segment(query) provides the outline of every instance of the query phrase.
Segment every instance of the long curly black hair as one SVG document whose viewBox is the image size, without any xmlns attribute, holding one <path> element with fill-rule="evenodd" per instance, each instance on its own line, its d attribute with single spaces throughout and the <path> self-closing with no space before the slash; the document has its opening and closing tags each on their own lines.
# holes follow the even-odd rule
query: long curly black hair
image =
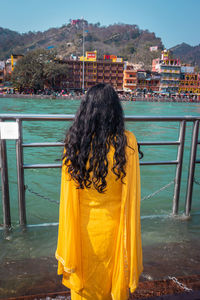
<svg viewBox="0 0 200 300">
<path fill-rule="evenodd" d="M 71 177 L 78 184 L 78 188 L 90 188 L 92 184 L 99 193 L 105 192 L 107 186 L 106 177 L 108 173 L 108 161 L 107 156 L 111 145 L 114 147 L 114 152 L 112 172 L 116 175 L 116 180 L 121 179 L 122 183 L 125 176 L 126 176 L 125 167 L 126 162 L 125 149 L 127 143 L 127 139 L 125 133 L 123 112 L 118 95 L 112 87 L 111 85 L 101 83 L 90 88 L 81 103 L 73 124 L 67 132 L 65 140 L 65 152 L 63 156 L 64 162 Z"/>
</svg>

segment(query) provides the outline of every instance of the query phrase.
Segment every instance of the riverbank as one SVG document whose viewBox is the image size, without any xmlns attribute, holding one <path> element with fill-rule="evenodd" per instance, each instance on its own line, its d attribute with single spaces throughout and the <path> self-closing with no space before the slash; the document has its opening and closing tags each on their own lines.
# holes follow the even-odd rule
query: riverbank
<svg viewBox="0 0 200 300">
<path fill-rule="evenodd" d="M 144 270 L 140 278 L 140 282 L 136 291 L 129 299 L 141 299 L 170 294 L 182 293 L 187 290 L 183 288 L 177 283 L 177 280 L 189 289 L 196 290 L 200 290 L 200 271 L 198 263 L 200 257 L 199 250 L 199 241 L 190 240 L 190 242 L 178 243 L 168 243 L 156 245 L 143 246 L 143 256 Z M 57 261 L 52 253 L 52 256 L 32 257 L 14 259 L 12 258 L 1 261 L 0 272 L 1 283 L 0 292 L 0 299 L 14 298 L 26 300 L 26 296 L 35 295 L 34 297 L 27 298 L 27 300 L 38 299 L 45 299 L 45 295 L 50 300 L 53 293 L 57 295 L 66 292 L 66 288 L 62 284 L 62 278 L 57 275 Z M 49 245 L 42 245 L 45 249 Z M 51 298 L 55 299 L 55 295 Z"/>
<path fill-rule="evenodd" d="M 130 296 L 129 300 L 134 300 L 138 299 L 142 300 L 146 299 L 153 300 L 198 300 L 200 296 L 200 275 L 195 275 L 193 276 L 183 277 L 177 278 L 178 283 L 171 279 L 162 280 L 156 281 L 148 281 L 140 282 L 138 287 L 134 293 Z M 63 287 L 63 291 L 58 291 L 43 293 L 33 295 L 30 294 L 22 296 L 9 298 L 5 300 L 69 300 L 71 299 L 69 290 Z"/>
<path fill-rule="evenodd" d="M 159 97 L 149 97 L 133 96 L 135 97 L 129 96 L 123 96 L 119 95 L 121 101 L 127 101 L 136 102 L 134 101 L 141 102 L 158 102 L 185 103 L 200 103 L 200 100 L 195 99 L 191 98 L 179 98 Z M 0 98 L 4 98 L 31 99 L 46 99 L 55 100 L 59 99 L 68 100 L 80 100 L 85 96 L 83 95 L 64 95 L 56 96 L 52 95 L 48 95 L 22 94 L 0 94 Z"/>
</svg>

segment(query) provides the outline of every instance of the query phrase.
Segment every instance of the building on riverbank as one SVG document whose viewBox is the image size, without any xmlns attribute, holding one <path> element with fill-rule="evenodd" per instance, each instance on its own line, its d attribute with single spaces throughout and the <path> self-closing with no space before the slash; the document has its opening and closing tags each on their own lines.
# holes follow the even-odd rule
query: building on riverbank
<svg viewBox="0 0 200 300">
<path fill-rule="evenodd" d="M 4 74 L 5 62 L 4 61 L 0 61 L 0 86 L 4 85 L 3 84 L 4 78 Z"/>
<path fill-rule="evenodd" d="M 134 64 L 126 63 L 124 67 L 124 71 L 123 86 L 124 91 L 132 91 L 136 90 L 137 86 L 137 69 L 136 71 L 133 65 Z"/>
<path fill-rule="evenodd" d="M 181 63 L 179 59 L 173 59 L 171 55 L 170 51 L 164 50 L 161 55 L 161 59 L 157 58 L 152 61 L 152 71 L 160 73 L 161 79 L 160 77 L 160 82 L 159 91 L 164 92 L 174 93 L 178 93 L 179 89 L 180 76 L 181 72 Z"/>
<path fill-rule="evenodd" d="M 138 70 L 137 73 L 137 90 L 145 92 L 155 92 L 159 91 L 160 83 L 160 78 L 161 78 L 159 73 L 155 72 L 146 71 L 142 70 Z"/>
<path fill-rule="evenodd" d="M 181 73 L 179 88 L 179 93 L 182 94 L 180 93 L 188 94 L 186 93 L 195 94 L 200 94 L 200 74 L 196 73 Z"/>
<path fill-rule="evenodd" d="M 95 61 L 84 61 L 84 87 L 86 90 L 92 86 L 98 83 L 104 82 L 105 83 L 109 83 L 117 90 L 123 90 L 123 80 L 124 62 L 114 62 L 111 60 L 97 60 Z M 79 60 L 63 60 L 59 62 L 67 64 L 68 69 L 68 73 L 65 78 L 61 79 L 60 86 L 64 89 L 70 89 L 81 90 L 83 81 L 83 62 Z"/>
<path fill-rule="evenodd" d="M 117 91 L 135 94 L 139 93 L 144 95 L 153 93 L 157 94 L 168 94 L 168 96 L 176 94 L 194 94 L 195 97 L 199 97 L 200 93 L 200 74 L 194 72 L 195 68 L 189 65 L 182 65 L 179 59 L 174 59 L 169 51 L 163 50 L 160 58 L 157 58 L 152 61 L 152 70 L 143 70 L 141 65 L 128 62 L 123 62 L 123 59 L 114 55 L 104 55 L 102 59 L 98 59 L 97 51 L 86 51 L 86 55 L 81 57 L 73 55 L 68 59 L 64 59 L 61 57 L 56 57 L 56 61 L 61 64 L 66 64 L 68 71 L 66 74 L 58 75 L 55 80 L 55 85 L 52 87 L 51 83 L 46 80 L 44 86 L 49 92 L 53 91 L 58 92 L 63 91 L 63 93 L 70 90 L 79 91 L 88 89 L 94 85 L 102 82 L 111 84 Z M 22 55 L 12 54 L 10 59 L 5 61 L 3 67 L 0 68 L 0 85 L 1 85 L 9 89 L 11 84 L 11 74 L 18 60 L 24 56 Z M 83 76 L 84 78 L 84 85 L 83 82 Z"/>
<path fill-rule="evenodd" d="M 139 69 L 135 69 L 133 64 L 127 63 L 125 64 L 124 73 L 124 83 L 123 85 L 124 91 L 132 91 L 149 92 L 159 91 L 160 81 L 160 74 L 157 72 L 152 72 Z"/>
<path fill-rule="evenodd" d="M 160 72 L 161 76 L 160 85 L 160 91 L 168 92 L 173 93 L 177 93 L 179 88 L 179 84 L 181 71 L 181 67 L 180 60 L 178 59 L 167 59 L 163 61 L 162 62 L 160 66 Z"/>
</svg>

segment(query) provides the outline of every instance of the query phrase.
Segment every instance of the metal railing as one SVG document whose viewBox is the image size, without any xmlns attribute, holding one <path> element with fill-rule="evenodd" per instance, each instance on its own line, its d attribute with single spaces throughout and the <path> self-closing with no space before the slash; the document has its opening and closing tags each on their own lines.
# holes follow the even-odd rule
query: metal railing
<svg viewBox="0 0 200 300">
<path fill-rule="evenodd" d="M 140 165 L 176 165 L 176 174 L 174 182 L 174 191 L 172 209 L 172 214 L 177 216 L 178 212 L 182 171 L 184 148 L 186 125 L 189 121 L 194 123 L 192 136 L 191 149 L 190 162 L 188 175 L 187 192 L 185 207 L 185 215 L 188 216 L 190 215 L 192 200 L 192 193 L 194 178 L 195 163 L 200 163 L 196 158 L 198 140 L 199 123 L 200 117 L 186 116 L 182 117 L 176 116 L 154 116 L 150 117 L 138 116 L 126 116 L 124 121 L 139 122 L 176 122 L 180 123 L 179 134 L 179 139 L 174 141 L 148 141 L 150 142 L 141 141 L 137 142 L 143 146 L 152 146 L 175 145 L 178 147 L 177 156 L 177 160 L 155 161 L 146 161 L 140 162 Z M 60 168 L 62 164 L 24 164 L 23 153 L 23 148 L 28 147 L 60 147 L 65 145 L 59 142 L 33 143 L 23 143 L 23 138 L 22 129 L 23 121 L 71 121 L 74 119 L 74 115 L 44 115 L 22 114 L 0 114 L 0 122 L 9 121 L 15 121 L 18 125 L 18 138 L 16 141 L 16 151 L 17 171 L 18 191 L 19 221 L 20 225 L 26 225 L 26 209 L 25 196 L 24 173 L 24 169 L 49 168 Z M 6 140 L 0 140 L 0 147 L 1 169 L 2 191 L 3 217 L 4 227 L 11 226 L 9 191 L 8 173 L 6 151 Z"/>
<path fill-rule="evenodd" d="M 185 210 L 185 214 L 188 216 L 190 214 L 192 202 L 193 185 L 194 181 L 195 167 L 196 163 L 200 163 L 200 159 L 198 159 L 196 158 L 197 154 L 197 147 L 199 143 L 200 145 L 200 141 L 198 141 L 199 127 L 199 119 L 197 120 L 195 120 L 193 124 L 193 130 L 191 147 L 190 154 L 190 159 L 188 175 L 188 180 L 186 196 Z"/>
</svg>

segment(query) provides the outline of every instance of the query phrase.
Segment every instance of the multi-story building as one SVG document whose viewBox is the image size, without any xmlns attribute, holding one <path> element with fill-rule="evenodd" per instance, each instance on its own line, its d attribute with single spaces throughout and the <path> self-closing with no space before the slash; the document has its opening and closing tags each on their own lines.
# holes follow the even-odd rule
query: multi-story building
<svg viewBox="0 0 200 300">
<path fill-rule="evenodd" d="M 169 51 L 165 50 L 163 51 L 162 52 L 161 59 L 158 58 L 153 60 L 152 65 L 152 71 L 155 72 L 159 72 L 161 76 L 160 81 L 160 86 L 159 91 L 164 92 L 177 93 L 179 89 L 179 85 L 181 70 L 181 63 L 179 59 L 175 59 L 171 58 L 171 55 Z"/>
<path fill-rule="evenodd" d="M 180 80 L 179 89 L 179 93 L 185 93 L 200 94 L 200 74 L 196 73 L 181 73 Z"/>
<path fill-rule="evenodd" d="M 98 83 L 102 83 L 102 82 L 111 84 L 116 90 L 123 90 L 123 80 L 124 62 L 114 62 L 111 60 L 97 60 L 95 61 L 84 61 L 84 89 L 88 90 L 87 89 L 94 85 Z M 77 60 L 62 60 L 61 63 L 66 63 L 68 67 L 68 73 L 66 77 L 61 80 L 60 85 L 63 88 L 81 90 L 83 87 L 83 61 Z"/>
<path fill-rule="evenodd" d="M 160 91 L 173 93 L 177 93 L 179 89 L 179 83 L 180 79 L 181 67 L 180 60 L 178 59 L 166 59 L 161 62 L 160 69 L 161 78 L 160 83 Z"/>
<path fill-rule="evenodd" d="M 136 90 L 137 86 L 137 70 L 135 70 L 132 64 L 128 64 L 128 63 L 125 65 L 124 72 L 123 88 L 125 91 L 129 91 L 132 90 L 130 91 Z"/>
<path fill-rule="evenodd" d="M 0 61 L 0 86 L 4 85 L 3 84 L 4 78 L 4 74 L 5 62 L 4 61 Z"/>
<path fill-rule="evenodd" d="M 0 86 L 4 85 L 3 84 L 4 74 L 4 72 L 1 68 L 0 71 Z"/>
<path fill-rule="evenodd" d="M 138 70 L 137 73 L 137 90 L 139 90 L 145 92 L 150 92 L 159 91 L 160 81 L 160 74 L 156 72 L 151 72 L 140 70 Z"/>
</svg>

